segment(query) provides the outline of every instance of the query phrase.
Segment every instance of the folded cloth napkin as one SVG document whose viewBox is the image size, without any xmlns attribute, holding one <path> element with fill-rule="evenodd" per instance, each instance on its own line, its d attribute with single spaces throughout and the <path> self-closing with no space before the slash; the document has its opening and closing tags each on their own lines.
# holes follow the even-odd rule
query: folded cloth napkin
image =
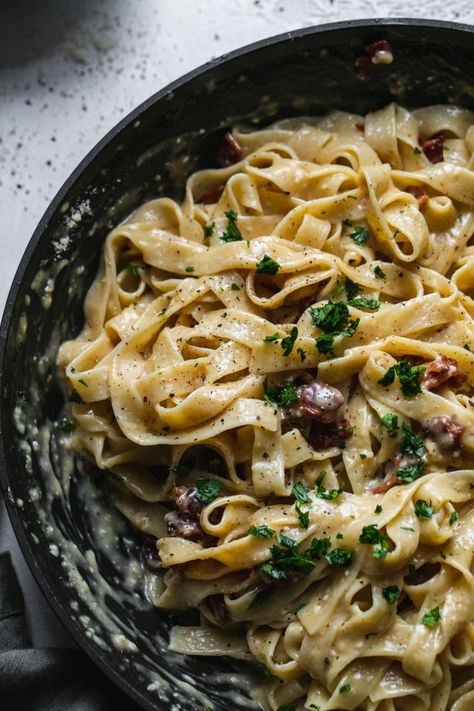
<svg viewBox="0 0 474 711">
<path fill-rule="evenodd" d="M 123 711 L 138 711 L 138 707 L 114 686 L 81 651 L 58 649 L 34 649 L 27 629 L 23 596 L 8 552 L 0 554 L 0 710 L 5 711 Z"/>
</svg>

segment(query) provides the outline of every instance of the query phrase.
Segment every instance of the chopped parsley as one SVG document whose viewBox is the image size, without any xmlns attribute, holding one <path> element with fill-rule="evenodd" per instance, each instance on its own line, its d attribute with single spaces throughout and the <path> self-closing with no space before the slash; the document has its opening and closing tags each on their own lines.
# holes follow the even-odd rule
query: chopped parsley
<svg viewBox="0 0 474 711">
<path fill-rule="evenodd" d="M 292 494 L 299 502 L 304 503 L 310 503 L 311 499 L 309 495 L 309 490 L 303 482 L 296 482 L 292 488 Z"/>
<path fill-rule="evenodd" d="M 433 509 L 431 500 L 429 503 L 426 501 L 421 499 L 416 501 L 415 506 L 415 513 L 418 518 L 423 519 L 431 519 L 433 514 Z"/>
<path fill-rule="evenodd" d="M 315 483 L 316 491 L 316 495 L 320 498 L 324 500 L 334 500 L 342 493 L 343 489 L 326 489 L 322 484 L 326 473 L 323 469 L 318 476 Z"/>
<path fill-rule="evenodd" d="M 280 339 L 281 337 L 280 333 L 279 332 L 275 332 L 274 334 L 264 337 L 263 341 L 268 343 L 270 342 L 274 342 Z"/>
<path fill-rule="evenodd" d="M 339 531 L 336 535 L 336 539 L 341 540 L 343 539 L 343 533 L 342 535 Z"/>
<path fill-rule="evenodd" d="M 139 269 L 139 265 L 135 263 L 129 263 L 127 266 L 127 271 L 134 277 L 138 277 L 140 276 Z"/>
<path fill-rule="evenodd" d="M 280 265 L 274 260 L 269 256 L 265 254 L 263 258 L 256 264 L 256 272 L 259 273 L 274 275 L 279 271 Z"/>
<path fill-rule="evenodd" d="M 291 329 L 290 335 L 283 338 L 282 339 L 280 344 L 283 350 L 283 355 L 286 356 L 290 355 L 290 354 L 293 349 L 296 339 L 298 336 L 298 329 L 296 326 Z"/>
<path fill-rule="evenodd" d="M 211 479 L 204 479 L 196 482 L 196 496 L 200 503 L 204 505 L 212 503 L 220 494 L 223 484 L 219 480 Z"/>
<path fill-rule="evenodd" d="M 341 567 L 346 567 L 350 565 L 354 557 L 354 551 L 350 551 L 346 549 L 342 548 L 334 548 L 324 557 L 330 565 Z"/>
<path fill-rule="evenodd" d="M 248 606 L 247 610 L 250 610 L 260 606 L 269 598 L 273 591 L 270 587 L 266 589 L 263 589 L 257 592 L 252 600 Z"/>
<path fill-rule="evenodd" d="M 237 223 L 238 216 L 236 212 L 232 209 L 224 212 L 224 214 L 227 218 L 228 222 L 227 227 L 220 237 L 221 241 L 228 242 L 241 241 L 243 238 L 241 233 L 236 223 Z"/>
<path fill-rule="evenodd" d="M 452 526 L 458 521 L 459 517 L 457 511 L 453 511 L 450 516 L 449 521 L 449 525 Z"/>
<path fill-rule="evenodd" d="M 349 233 L 349 237 L 355 242 L 360 245 L 365 244 L 370 237 L 370 233 L 368 229 L 362 226 L 354 225 L 354 229 L 353 232 Z"/>
<path fill-rule="evenodd" d="M 349 318 L 349 311 L 347 305 L 341 302 L 334 302 L 328 301 L 328 303 L 321 307 L 314 307 L 309 310 L 315 326 L 319 328 L 326 333 L 335 333 L 345 328 Z"/>
<path fill-rule="evenodd" d="M 381 419 L 381 423 L 383 427 L 387 429 L 388 434 L 390 438 L 396 437 L 399 428 L 397 415 L 390 413 L 386 413 Z"/>
<path fill-rule="evenodd" d="M 277 536 L 278 543 L 271 546 L 272 561 L 268 562 L 261 566 L 261 571 L 274 580 L 278 581 L 287 580 L 289 574 L 308 575 L 313 569 L 315 564 L 311 558 L 310 549 L 305 551 L 300 551 L 298 544 L 293 539 L 279 533 Z"/>
<path fill-rule="evenodd" d="M 413 149 L 413 153 L 416 155 L 420 155 L 422 154 L 422 150 L 417 146 L 416 145 Z"/>
<path fill-rule="evenodd" d="M 241 287 L 236 283 L 232 283 L 231 286 L 231 290 L 232 290 L 236 291 L 241 289 Z"/>
<path fill-rule="evenodd" d="M 393 384 L 396 374 L 400 382 L 402 393 L 407 396 L 413 396 L 421 392 L 420 380 L 422 375 L 425 370 L 425 366 L 411 366 L 407 361 L 402 359 L 396 364 L 388 369 L 385 374 L 378 382 L 381 386 L 388 386 Z"/>
<path fill-rule="evenodd" d="M 375 508 L 374 513 L 376 514 L 380 514 L 382 511 L 383 510 L 381 505 L 379 503 Z"/>
<path fill-rule="evenodd" d="M 376 277 L 378 278 L 385 279 L 386 277 L 386 275 L 380 267 L 379 265 L 376 265 L 373 271 Z"/>
<path fill-rule="evenodd" d="M 69 401 L 76 404 L 84 404 L 84 401 L 79 393 L 74 389 L 73 389 L 69 397 Z"/>
<path fill-rule="evenodd" d="M 348 276 L 345 281 L 345 285 L 344 286 L 348 300 L 355 298 L 362 290 L 362 288 L 352 280 Z"/>
<path fill-rule="evenodd" d="M 295 505 L 295 509 L 298 516 L 299 521 L 300 525 L 300 528 L 304 529 L 308 529 L 309 525 L 309 512 L 302 509 L 301 503 L 298 500 Z"/>
<path fill-rule="evenodd" d="M 464 349 L 470 352 L 471 352 L 471 349 L 468 343 L 465 343 L 463 346 Z"/>
<path fill-rule="evenodd" d="M 421 622 L 426 626 L 430 628 L 434 628 L 438 623 L 440 621 L 441 617 L 439 606 L 438 606 L 423 615 Z"/>
<path fill-rule="evenodd" d="M 403 435 L 401 445 L 401 449 L 404 454 L 413 455 L 419 458 L 424 458 L 426 454 L 426 450 L 424 444 L 425 440 L 422 436 L 418 436 L 414 434 L 410 425 L 404 424 L 402 425 Z"/>
<path fill-rule="evenodd" d="M 331 545 L 331 538 L 323 538 L 319 539 L 314 537 L 311 542 L 310 551 L 311 558 L 314 560 L 320 560 L 325 557 L 328 552 Z"/>
<path fill-rule="evenodd" d="M 298 349 L 297 347 L 297 353 L 303 363 L 306 358 L 306 353 L 303 348 L 299 347 Z"/>
<path fill-rule="evenodd" d="M 363 460 L 367 458 L 367 454 L 363 453 L 359 453 L 359 458 Z"/>
<path fill-rule="evenodd" d="M 86 381 L 82 379 L 78 379 L 78 382 L 84 386 L 84 387 L 88 387 L 88 385 Z"/>
<path fill-rule="evenodd" d="M 268 380 L 266 377 L 263 384 L 264 398 L 269 404 L 276 405 L 280 407 L 290 407 L 297 402 L 298 398 L 296 387 L 290 382 L 284 382 L 274 386 L 268 385 Z"/>
<path fill-rule="evenodd" d="M 338 336 L 346 337 L 354 334 L 359 324 L 360 319 L 349 320 L 349 310 L 346 304 L 342 302 L 329 302 L 321 307 L 314 307 L 309 310 L 315 326 L 321 329 L 324 332 L 316 338 L 316 343 L 319 353 L 332 353 L 335 338 Z"/>
<path fill-rule="evenodd" d="M 382 591 L 382 595 L 386 602 L 390 605 L 394 604 L 398 599 L 400 597 L 401 591 L 399 587 L 395 585 L 389 585 L 391 586 L 384 587 Z"/>
<path fill-rule="evenodd" d="M 272 529 L 265 525 L 259 525 L 255 526 L 251 526 L 248 531 L 249 534 L 254 536 L 258 538 L 272 538 L 276 532 Z"/>
<path fill-rule="evenodd" d="M 375 544 L 379 542 L 380 538 L 380 532 L 376 524 L 371 524 L 363 527 L 362 531 L 359 537 L 359 542 L 366 544 Z"/>
<path fill-rule="evenodd" d="M 339 689 L 339 694 L 343 694 L 348 693 L 351 689 L 351 685 L 348 683 L 341 685 L 341 687 Z"/>
<path fill-rule="evenodd" d="M 372 311 L 376 311 L 380 308 L 381 302 L 376 299 L 372 299 L 364 297 L 356 297 L 349 300 L 348 304 L 354 307 L 362 309 L 367 309 Z"/>
<path fill-rule="evenodd" d="M 442 549 L 440 549 L 439 552 L 440 557 L 444 560 L 446 560 L 447 556 L 446 555 Z"/>
<path fill-rule="evenodd" d="M 389 551 L 389 540 L 388 536 L 379 530 L 376 524 L 364 526 L 359 537 L 359 542 L 366 544 L 374 545 L 372 553 L 373 557 L 380 559 L 385 558 Z"/>
<path fill-rule="evenodd" d="M 186 266 L 185 271 L 189 273 L 194 272 L 194 266 Z"/>
<path fill-rule="evenodd" d="M 207 238 L 211 237 L 214 232 L 215 227 L 215 223 L 214 221 L 209 223 L 204 226 L 204 234 L 205 238 Z"/>
<path fill-rule="evenodd" d="M 286 704 L 278 707 L 277 711 L 296 711 L 296 704 Z"/>
</svg>

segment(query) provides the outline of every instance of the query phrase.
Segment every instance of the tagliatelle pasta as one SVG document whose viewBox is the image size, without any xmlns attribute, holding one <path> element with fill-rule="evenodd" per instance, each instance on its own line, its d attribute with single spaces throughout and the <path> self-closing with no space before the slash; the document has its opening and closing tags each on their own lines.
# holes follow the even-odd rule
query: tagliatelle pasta
<svg viewBox="0 0 474 711">
<path fill-rule="evenodd" d="M 286 119 L 264 130 L 227 134 L 227 166 L 199 171 L 188 178 L 183 203 L 160 197 L 144 204 L 106 237 L 101 268 L 85 302 L 85 326 L 79 337 L 62 345 L 58 359 L 67 377 L 74 420 L 73 447 L 112 474 L 114 504 L 144 536 L 148 595 L 154 604 L 168 610 L 199 610 L 197 624 L 172 629 L 169 648 L 183 654 L 226 655 L 263 664 L 269 676 L 259 693 L 262 705 L 273 711 L 360 709 L 367 711 L 470 711 L 474 703 L 474 498 L 474 157 L 474 114 L 452 106 L 437 106 L 411 111 L 393 104 L 362 117 L 337 111 L 324 118 Z"/>
</svg>

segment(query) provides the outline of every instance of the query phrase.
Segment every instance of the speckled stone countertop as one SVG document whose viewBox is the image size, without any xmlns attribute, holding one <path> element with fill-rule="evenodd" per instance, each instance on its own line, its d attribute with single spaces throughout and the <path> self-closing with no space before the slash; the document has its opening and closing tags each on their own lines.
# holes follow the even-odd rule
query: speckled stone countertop
<svg viewBox="0 0 474 711">
<path fill-rule="evenodd" d="M 15 270 L 32 232 L 51 199 L 80 160 L 115 123 L 146 98 L 187 71 L 214 57 L 256 40 L 296 28 L 351 18 L 384 17 L 412 17 L 452 20 L 474 24 L 474 3 L 470 0 L 419 0 L 416 4 L 409 0 L 133 0 L 18 0 L 0 3 L 0 241 L 2 251 L 2 278 L 0 282 L 0 310 L 4 304 Z M 3 506 L 0 501 L 0 550 L 10 549 L 27 602 L 35 646 L 73 645 L 34 583 L 16 543 Z"/>
</svg>

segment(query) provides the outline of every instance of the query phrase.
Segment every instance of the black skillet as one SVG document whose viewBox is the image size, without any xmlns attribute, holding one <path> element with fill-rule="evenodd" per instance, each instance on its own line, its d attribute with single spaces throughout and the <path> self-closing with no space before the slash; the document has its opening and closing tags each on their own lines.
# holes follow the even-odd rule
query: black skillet
<svg viewBox="0 0 474 711">
<path fill-rule="evenodd" d="M 241 698 L 227 697 L 228 673 L 254 674 L 248 666 L 219 659 L 187 658 L 184 665 L 177 656 L 164 651 L 171 617 L 128 595 L 119 603 L 111 596 L 106 601 L 105 614 L 114 618 L 126 638 L 136 642 L 137 651 L 127 651 L 110 644 L 110 633 L 67 582 L 62 555 L 57 556 L 47 531 L 48 517 L 65 539 L 73 541 L 81 553 L 91 546 L 89 511 L 82 505 L 75 472 L 69 492 L 59 491 L 51 510 L 47 511 L 45 462 L 31 445 L 36 429 L 47 420 L 57 422 L 64 402 L 55 381 L 54 344 L 77 334 L 81 326 L 83 298 L 96 272 L 101 245 L 109 229 L 147 197 L 162 195 L 182 196 L 184 175 L 200 167 L 216 165 L 216 150 L 224 129 L 237 123 L 253 127 L 264 126 L 280 117 L 323 113 L 336 108 L 363 114 L 394 100 L 411 107 L 447 102 L 474 109 L 474 28 L 459 24 L 407 19 L 351 21 L 308 28 L 267 39 L 210 62 L 163 89 L 126 117 L 91 151 L 65 183 L 42 218 L 26 250 L 9 293 L 0 332 L 1 396 L 0 479 L 13 526 L 26 559 L 53 609 L 81 647 L 114 682 L 146 709 L 201 711 L 208 705 L 220 710 L 251 708 L 241 676 L 229 684 L 240 688 Z M 375 76 L 363 79 L 356 75 L 354 64 L 369 43 L 389 39 L 395 59 Z M 119 590 L 122 580 L 103 554 L 97 559 L 100 575 Z M 123 552 L 137 556 L 138 545 L 130 531 L 117 542 Z M 45 290 L 48 275 L 60 266 L 49 306 Z M 81 574 L 95 595 L 94 577 L 84 564 Z M 53 428 L 52 453 L 62 446 L 57 429 Z M 164 673 L 168 685 L 160 688 L 156 681 Z M 176 684 L 186 672 L 186 687 Z"/>
</svg>

